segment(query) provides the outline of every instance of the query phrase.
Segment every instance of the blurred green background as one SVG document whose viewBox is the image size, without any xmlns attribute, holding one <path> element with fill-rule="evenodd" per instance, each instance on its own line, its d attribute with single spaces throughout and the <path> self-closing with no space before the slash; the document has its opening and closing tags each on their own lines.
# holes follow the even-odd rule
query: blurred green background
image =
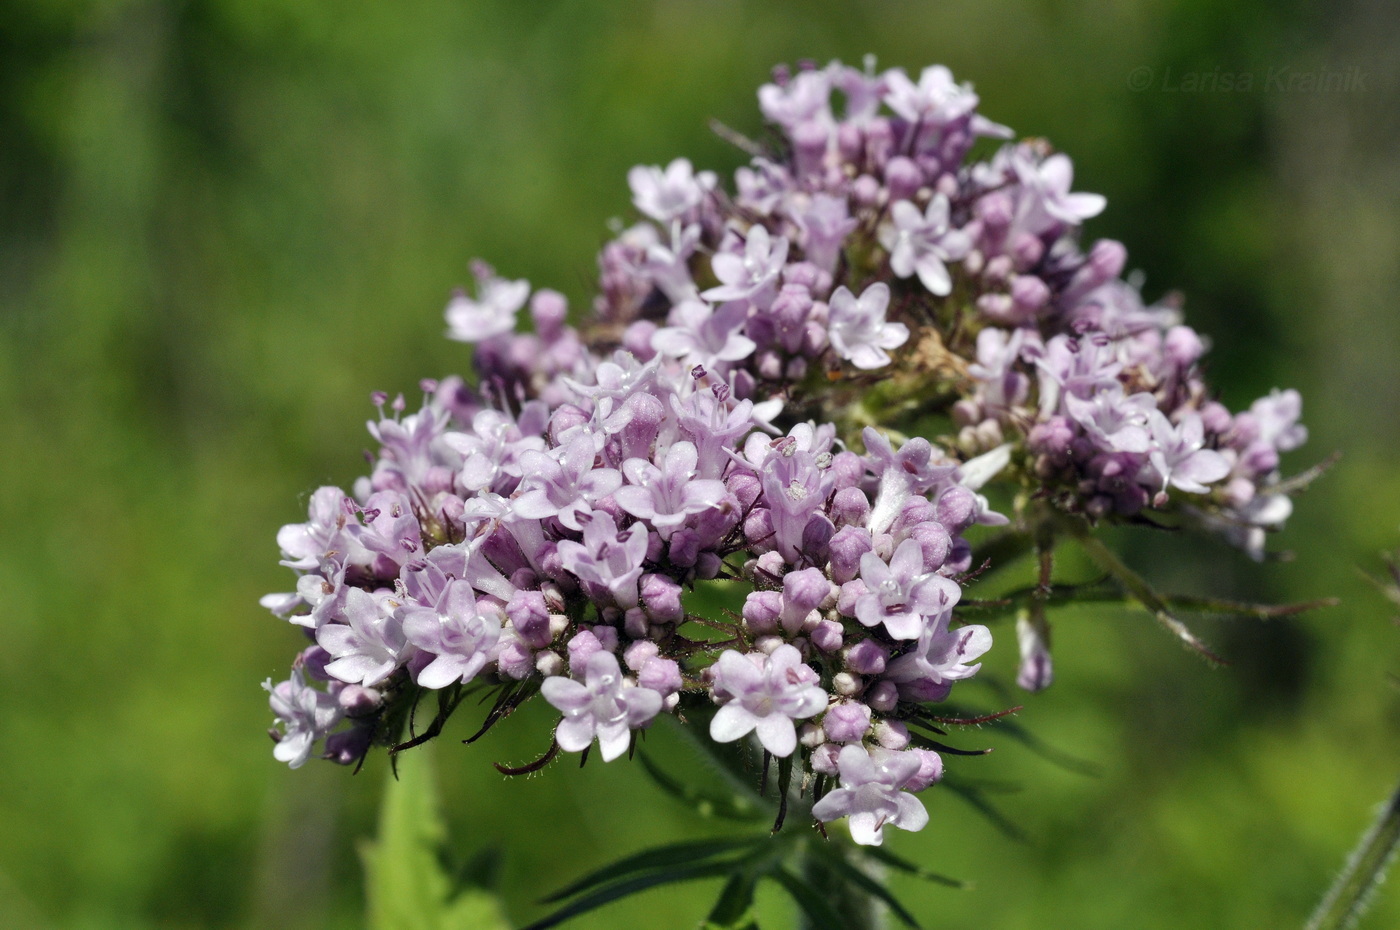
<svg viewBox="0 0 1400 930">
<path fill-rule="evenodd" d="M 586 307 L 608 218 L 628 213 L 625 169 L 680 156 L 728 173 L 741 158 L 706 129 L 711 116 L 750 134 L 760 129 L 754 92 L 775 62 L 877 54 L 882 65 L 947 64 L 978 87 L 986 114 L 1075 157 L 1078 189 L 1106 193 L 1111 206 L 1087 231 L 1124 240 L 1151 296 L 1181 288 L 1191 322 L 1214 337 L 1211 372 L 1234 409 L 1274 386 L 1301 388 L 1313 440 L 1286 463 L 1294 471 L 1340 449 L 1342 462 L 1304 497 L 1278 547 L 1297 558 L 1257 566 L 1217 543 L 1122 534 L 1114 544 L 1165 588 L 1272 600 L 1340 596 L 1344 605 L 1290 622 L 1201 621 L 1198 629 L 1236 664 L 1210 671 L 1142 616 L 1102 609 L 1058 618 L 1058 683 L 1018 717 L 1042 739 L 1102 767 L 1097 779 L 1065 772 L 990 731 L 965 738 L 997 746 L 990 758 L 954 760 L 954 772 L 1018 789 L 996 799 L 1029 840 L 1012 843 L 947 792 L 929 791 L 930 828 L 892 839 L 893 851 L 977 884 L 970 892 L 894 882 L 929 927 L 1297 928 L 1400 771 L 1400 696 L 1385 677 L 1400 668 L 1400 629 L 1358 570 L 1400 543 L 1400 318 L 1393 307 L 1400 282 L 1400 47 L 1384 2 L 990 2 L 747 3 L 730 0 L 367 3 L 360 0 L 9 0 L 0 6 L 0 467 L 0 586 L 0 926 L 8 928 L 355 927 L 363 904 L 356 843 L 371 833 L 387 765 L 378 757 L 359 775 L 320 763 L 292 773 L 271 759 L 263 678 L 282 678 L 299 637 L 256 605 L 291 579 L 276 563 L 275 530 L 303 516 L 309 491 L 359 475 L 371 389 L 413 392 L 420 377 L 464 370 L 465 348 L 442 339 L 441 307 L 476 255 Z M 542 778 L 503 780 L 489 762 L 523 762 L 543 748 L 550 716 L 533 706 L 472 747 L 459 745 L 471 720 L 455 720 L 436 754 L 448 816 L 462 853 L 500 846 L 507 907 L 517 920 L 539 916 L 538 895 L 615 856 L 705 830 L 627 764 L 557 765 Z M 693 927 L 717 889 L 703 882 L 621 904 L 577 926 Z M 1319 93 L 1268 84 L 1276 73 L 1357 70 L 1348 87 Z M 1014 637 L 1004 628 L 985 670 L 1004 683 L 1014 677 Z M 1384 894 L 1364 926 L 1400 927 L 1400 895 Z M 1247 92 L 1205 88 L 1210 73 L 1255 76 Z"/>
</svg>

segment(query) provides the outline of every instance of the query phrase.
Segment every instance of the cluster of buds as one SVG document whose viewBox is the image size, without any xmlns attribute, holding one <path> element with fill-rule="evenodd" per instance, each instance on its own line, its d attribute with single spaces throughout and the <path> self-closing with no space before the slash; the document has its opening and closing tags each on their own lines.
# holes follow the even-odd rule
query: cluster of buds
<svg viewBox="0 0 1400 930">
<path fill-rule="evenodd" d="M 1277 493 L 1278 455 L 1304 441 L 1296 392 L 1275 393 L 1237 416 L 1210 398 L 1197 364 L 1205 345 L 1170 306 L 1147 306 L 1121 275 L 1126 254 L 1112 241 L 1078 248 L 1078 225 L 1104 208 L 1103 197 L 1071 192 L 1071 162 L 1039 143 L 1005 143 L 985 161 L 968 161 L 975 143 L 1011 135 L 976 112 L 977 96 L 937 66 L 919 76 L 833 65 L 780 74 L 758 94 L 776 141 L 737 172 L 734 195 L 683 159 L 628 175 L 640 221 L 601 250 L 601 289 L 589 320 L 570 326 L 564 297 L 476 266 L 477 292 L 454 295 L 446 310 L 449 338 L 474 344 L 475 387 L 456 377 L 424 383 L 420 410 L 378 394 L 370 431 L 381 447 L 371 472 L 350 490 L 318 489 L 305 522 L 284 526 L 277 540 L 298 586 L 263 603 L 310 638 L 287 681 L 267 685 L 278 721 L 274 756 L 296 768 L 315 755 L 355 763 L 377 743 L 392 743 L 424 692 L 438 692 L 442 718 L 469 689 L 498 690 L 487 725 L 536 693 L 561 713 L 552 749 L 618 759 L 661 714 L 677 714 L 722 744 L 748 738 L 810 776 L 818 821 L 846 818 L 857 843 L 880 844 L 885 825 L 919 830 L 928 818 L 915 794 L 941 778 L 938 708 L 956 681 L 975 676 L 992 637 L 985 626 L 961 623 L 956 611 L 973 564 L 969 528 L 1008 523 L 979 492 L 991 480 L 1079 519 L 1131 517 L 1146 509 L 1190 511 L 1257 552 L 1260 534 L 1287 516 L 1287 497 Z M 742 606 L 726 618 L 696 614 L 697 591 L 743 588 Z M 933 422 L 956 432 L 940 442 L 914 435 Z M 527 306 L 533 330 L 517 332 L 517 318 Z"/>
</svg>

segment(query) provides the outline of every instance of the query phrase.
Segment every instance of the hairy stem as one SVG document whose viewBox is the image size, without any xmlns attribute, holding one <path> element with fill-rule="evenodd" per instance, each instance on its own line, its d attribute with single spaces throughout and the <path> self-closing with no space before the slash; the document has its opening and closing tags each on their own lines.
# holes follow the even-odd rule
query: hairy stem
<svg viewBox="0 0 1400 930">
<path fill-rule="evenodd" d="M 1341 872 L 1306 925 L 1306 930 L 1343 930 L 1354 926 L 1366 909 L 1376 889 L 1383 880 L 1400 847 L 1400 784 L 1380 808 L 1376 819 L 1363 836 Z"/>
</svg>

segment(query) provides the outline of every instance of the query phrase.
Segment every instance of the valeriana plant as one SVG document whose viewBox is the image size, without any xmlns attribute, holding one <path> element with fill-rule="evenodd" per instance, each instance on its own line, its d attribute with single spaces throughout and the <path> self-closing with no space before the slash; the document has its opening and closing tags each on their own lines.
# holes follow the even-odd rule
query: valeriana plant
<svg viewBox="0 0 1400 930">
<path fill-rule="evenodd" d="M 541 927 L 651 884 L 708 876 L 728 878 L 711 926 L 749 926 L 754 883 L 777 879 L 814 926 L 877 926 L 873 897 L 913 920 L 867 873 L 870 863 L 921 871 L 879 849 L 877 859 L 853 857 L 844 842 L 879 848 L 891 829 L 921 830 L 929 818 L 919 794 L 941 780 L 949 728 L 975 722 L 945 705 L 956 683 L 976 675 L 993 635 L 976 620 L 1015 616 L 1022 688 L 1039 691 L 1053 680 L 1047 609 L 1074 598 L 1124 597 L 1146 608 L 1185 643 L 1214 659 L 1176 616 L 1176 607 L 1270 615 L 1297 609 L 1168 599 L 1117 559 L 1094 535 L 1099 526 L 1129 522 L 1219 533 L 1257 559 L 1310 475 L 1282 481 L 1279 457 L 1305 441 L 1297 392 L 1280 390 L 1233 414 L 1215 398 L 1200 365 L 1207 344 L 1169 299 L 1150 304 L 1123 274 L 1127 252 L 1116 241 L 1081 242 L 1080 224 L 1105 209 L 1104 197 L 1075 191 L 1071 159 L 980 115 L 977 95 L 940 66 L 910 74 L 833 64 L 778 70 L 757 96 L 772 133 L 760 144 L 721 130 L 753 156 L 728 186 L 683 158 L 627 176 L 639 219 L 601 249 L 599 294 L 572 326 L 563 296 L 476 266 L 474 293 L 457 293 L 445 309 L 449 338 L 474 345 L 473 377 L 425 381 L 418 409 L 378 393 L 369 430 L 380 446 L 371 473 L 351 487 L 316 490 L 306 522 L 284 526 L 277 538 L 297 589 L 262 601 L 307 637 L 287 681 L 266 684 L 276 718 L 274 757 L 296 769 L 314 756 L 356 765 L 377 745 L 396 753 L 432 738 L 469 693 L 491 697 L 478 735 L 536 696 L 560 713 L 548 753 L 519 772 L 538 770 L 561 751 L 621 759 L 664 717 L 730 764 L 715 786 L 683 785 L 641 758 L 667 790 L 736 816 L 772 817 L 782 836 L 686 843 L 626 860 L 560 893 L 570 903 Z M 979 572 L 1033 557 L 1033 585 L 995 601 L 969 599 L 963 590 Z M 1102 584 L 1056 585 L 1053 553 L 1072 539 L 1105 571 Z M 736 610 L 698 613 L 696 593 L 722 588 Z M 767 800 L 734 794 L 733 777 L 748 779 Z M 412 722 L 425 697 L 436 712 L 421 733 Z"/>
</svg>

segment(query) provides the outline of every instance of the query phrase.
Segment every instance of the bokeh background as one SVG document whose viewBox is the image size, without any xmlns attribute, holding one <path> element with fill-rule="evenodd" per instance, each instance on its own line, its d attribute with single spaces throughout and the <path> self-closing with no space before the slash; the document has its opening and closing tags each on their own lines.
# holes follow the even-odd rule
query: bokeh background
<svg viewBox="0 0 1400 930">
<path fill-rule="evenodd" d="M 0 437 L 0 926 L 17 928 L 356 927 L 363 903 L 356 843 L 370 835 L 387 765 L 378 757 L 359 775 L 322 763 L 292 773 L 270 759 L 263 678 L 281 679 L 299 638 L 256 604 L 291 578 L 276 562 L 275 529 L 302 516 L 309 491 L 360 474 L 371 389 L 414 392 L 418 379 L 465 369 L 465 348 L 442 339 L 441 307 L 476 255 L 586 307 L 608 218 L 628 214 L 625 169 L 682 156 L 727 173 L 742 157 L 707 130 L 710 117 L 752 134 L 760 125 L 753 91 L 776 62 L 878 54 L 881 65 L 945 63 L 978 87 L 986 114 L 1075 157 L 1078 189 L 1106 193 L 1111 206 L 1087 231 L 1124 240 L 1149 295 L 1182 289 L 1191 323 L 1214 337 L 1211 371 L 1232 408 L 1276 386 L 1301 388 L 1312 442 L 1285 464 L 1298 471 L 1337 449 L 1342 461 L 1304 497 L 1276 545 L 1297 557 L 1257 566 L 1217 543 L 1120 533 L 1114 544 L 1164 588 L 1276 600 L 1339 596 L 1343 606 L 1285 622 L 1199 621 L 1200 631 L 1235 662 L 1211 671 L 1140 615 L 1110 610 L 1061 614 L 1056 625 L 1059 681 L 1017 719 L 1049 744 L 1098 765 L 1097 778 L 1062 770 L 991 730 L 972 735 L 998 752 L 954 763 L 963 778 L 984 783 L 1027 841 L 1013 842 L 948 792 L 929 791 L 930 828 L 892 839 L 895 852 L 977 885 L 965 892 L 894 881 L 929 927 L 1298 927 L 1399 773 L 1400 637 L 1391 609 L 1359 573 L 1400 542 L 1400 105 L 1400 45 L 1388 3 L 1165 0 L 748 3 L 729 0 L 372 3 L 359 0 L 10 0 L 0 5 Z M 471 748 L 460 745 L 469 721 L 455 721 L 435 753 L 448 816 L 461 854 L 498 846 L 507 908 L 518 921 L 541 915 L 536 898 L 585 870 L 649 844 L 714 830 L 668 800 L 632 765 L 555 766 L 541 779 L 504 781 L 488 763 L 525 760 L 541 750 L 550 716 L 532 707 Z M 702 882 L 619 905 L 577 926 L 693 927 L 717 889 Z M 1013 678 L 1014 646 L 1008 629 L 985 667 L 990 680 Z M 1390 891 L 1364 926 L 1400 927 L 1400 896 Z M 1323 71 L 1355 73 L 1328 91 L 1283 82 Z"/>
</svg>

